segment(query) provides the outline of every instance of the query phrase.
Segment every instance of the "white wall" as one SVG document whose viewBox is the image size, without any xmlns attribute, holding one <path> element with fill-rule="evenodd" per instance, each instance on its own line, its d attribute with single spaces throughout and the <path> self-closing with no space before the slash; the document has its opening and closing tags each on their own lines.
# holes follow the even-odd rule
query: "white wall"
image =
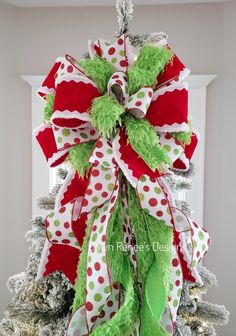
<svg viewBox="0 0 236 336">
<path fill-rule="evenodd" d="M 30 170 L 31 160 L 30 144 L 31 140 L 30 117 L 30 89 L 19 77 L 23 74 L 46 74 L 55 58 L 66 53 L 79 57 L 87 47 L 87 39 L 101 37 L 112 38 L 117 26 L 115 8 L 110 7 L 84 8 L 24 8 L 20 9 L 5 5 L 0 1 L 0 63 L 1 75 L 0 80 L 1 114 L 2 130 L 0 134 L 0 143 L 3 148 L 1 171 L 3 194 L 1 213 L 2 242 L 0 246 L 1 266 L 1 279 L 0 283 L 1 311 L 7 303 L 8 295 L 3 284 L 10 274 L 23 270 L 26 258 L 26 244 L 24 240 L 24 233 L 29 225 L 27 221 L 30 217 L 31 199 L 31 174 Z M 235 31 L 234 20 L 236 13 L 236 3 L 232 0 L 225 4 L 212 4 L 157 6 L 136 7 L 132 32 L 166 31 L 169 35 L 169 41 L 177 53 L 192 70 L 193 74 L 206 74 L 215 73 L 220 76 L 209 88 L 208 95 L 206 150 L 205 220 L 205 225 L 211 233 L 213 245 L 206 259 L 208 267 L 216 272 L 222 287 L 210 290 L 208 296 L 211 301 L 226 304 L 231 311 L 235 313 L 235 306 L 232 293 L 234 289 L 233 277 L 229 275 L 233 261 L 233 238 L 235 231 L 233 212 L 235 181 L 231 176 L 236 162 L 233 152 L 235 142 L 233 129 L 236 119 L 234 110 L 235 72 L 235 41 L 234 37 Z M 234 335 L 235 322 L 231 320 L 231 324 L 219 333 L 229 336 Z"/>
</svg>

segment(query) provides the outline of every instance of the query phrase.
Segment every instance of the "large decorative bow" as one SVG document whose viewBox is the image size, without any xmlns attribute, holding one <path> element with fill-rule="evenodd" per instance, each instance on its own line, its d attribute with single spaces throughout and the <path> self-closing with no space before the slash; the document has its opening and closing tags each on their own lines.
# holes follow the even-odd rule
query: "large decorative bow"
<svg viewBox="0 0 236 336">
<path fill-rule="evenodd" d="M 176 207 L 174 197 L 165 179 L 165 174 L 170 174 L 169 167 L 180 169 L 187 169 L 197 143 L 197 136 L 190 129 L 188 121 L 188 85 L 183 81 L 189 72 L 175 55 L 159 69 L 155 87 L 151 85 L 137 86 L 132 74 L 142 73 L 141 50 L 136 62 L 128 38 L 122 36 L 112 45 L 102 39 L 89 44 L 90 56 L 97 64 L 94 71 L 88 71 L 88 61 L 77 63 L 72 57 L 68 56 L 58 59 L 39 90 L 39 94 L 47 100 L 53 96 L 53 109 L 50 122 L 41 126 L 34 132 L 51 168 L 69 159 L 73 167 L 68 174 L 57 197 L 55 209 L 46 219 L 46 229 L 47 237 L 38 273 L 38 279 L 56 270 L 62 270 L 74 285 L 84 278 L 84 300 L 75 300 L 74 313 L 68 327 L 67 335 L 88 335 L 114 317 L 122 306 L 121 297 L 123 288 L 128 292 L 129 288 L 117 278 L 112 269 L 108 251 L 108 236 L 109 228 L 120 207 L 123 237 L 123 243 L 127 248 L 131 266 L 126 269 L 129 274 L 134 270 L 139 282 L 140 274 L 133 236 L 138 235 L 133 226 L 128 194 L 134 190 L 140 207 L 149 218 L 153 218 L 172 229 L 173 233 L 171 272 L 171 284 L 168 290 L 164 280 L 160 278 L 155 262 L 150 269 L 145 284 L 145 295 L 148 308 L 166 334 L 172 334 L 180 298 L 183 279 L 202 283 L 196 265 L 209 247 L 209 235 Z M 157 310 L 150 291 L 155 290 L 158 296 L 159 288 L 153 288 L 154 284 L 164 289 Z M 161 58 L 163 52 L 170 52 L 169 47 L 150 47 L 158 49 Z M 138 319 L 135 324 L 137 334 L 143 333 Z M 184 134 L 188 134 L 189 139 L 187 144 L 181 140 Z M 99 77 L 100 69 L 107 69 L 106 75 Z M 86 274 L 78 273 L 84 267 Z M 131 281 L 127 275 L 127 282 Z"/>
</svg>

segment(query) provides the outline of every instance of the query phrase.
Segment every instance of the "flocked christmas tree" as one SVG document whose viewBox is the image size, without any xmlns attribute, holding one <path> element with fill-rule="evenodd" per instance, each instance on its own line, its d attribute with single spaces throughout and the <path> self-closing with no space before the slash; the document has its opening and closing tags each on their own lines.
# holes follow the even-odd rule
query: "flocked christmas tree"
<svg viewBox="0 0 236 336">
<path fill-rule="evenodd" d="M 53 335 L 60 336 L 65 335 L 71 314 L 77 312 L 79 302 L 84 294 L 78 279 L 74 287 L 62 272 L 56 271 L 40 280 L 38 276 L 42 256 L 45 252 L 45 224 L 49 225 L 42 217 L 36 217 L 32 222 L 32 228 L 26 235 L 26 239 L 30 243 L 31 253 L 26 271 L 12 277 L 8 281 L 9 290 L 14 294 L 6 312 L 6 318 L 0 323 L 0 330 L 4 336 L 32 336 L 36 335 L 43 336 L 49 336 Z M 228 318 L 228 313 L 224 306 L 219 306 L 202 300 L 202 294 L 205 294 L 208 287 L 218 285 L 215 276 L 204 267 L 199 265 L 197 267 L 201 281 L 192 281 L 185 279 L 182 286 L 181 295 L 178 305 L 177 317 L 172 332 L 176 336 L 216 335 L 214 326 L 227 324 Z M 158 289 L 152 292 L 154 304 L 149 296 L 143 296 L 145 285 L 144 276 L 150 270 L 146 268 L 152 256 L 151 252 L 146 256 L 145 263 L 142 263 L 142 252 L 137 252 L 136 258 L 143 268 L 140 272 L 140 277 L 137 283 L 137 290 L 131 295 L 132 290 L 121 282 L 119 299 L 121 306 L 116 323 L 104 324 L 104 329 L 98 329 L 98 333 L 92 331 L 92 335 L 108 335 L 112 336 L 125 335 L 139 335 L 140 327 L 133 327 L 133 323 L 138 324 L 134 321 L 139 316 L 144 322 L 140 335 L 144 336 L 155 335 L 169 335 L 170 331 L 162 329 L 158 323 L 153 322 L 153 317 L 146 316 L 145 305 L 155 309 L 155 302 L 159 302 L 159 294 Z M 168 187 L 173 195 L 177 195 L 181 191 L 187 191 L 191 186 L 191 178 L 193 174 L 193 164 L 184 170 L 177 167 L 168 171 L 165 175 L 166 191 Z M 131 237 L 137 247 L 141 242 L 137 231 L 143 229 L 139 224 L 141 218 L 148 221 L 151 215 L 142 213 L 136 206 L 137 202 L 133 189 L 128 187 L 127 197 L 130 204 L 129 214 L 133 219 L 134 230 Z M 163 33 L 154 33 L 141 35 L 128 35 L 133 47 L 139 49 L 146 45 L 161 46 L 168 37 Z M 131 1 L 119 0 L 117 4 L 119 26 L 118 37 L 128 32 L 128 27 L 132 17 L 133 8 Z M 60 169 L 58 174 L 62 182 L 54 188 L 49 197 L 42 197 L 39 201 L 39 207 L 46 210 L 52 210 L 57 206 L 56 199 L 69 175 L 67 171 Z M 176 206 L 186 217 L 191 216 L 191 211 L 189 206 L 184 200 L 175 201 Z M 54 101 L 54 96 L 48 93 L 46 106 L 44 112 L 46 120 L 50 118 Z M 189 132 L 178 132 L 175 136 L 176 140 L 184 142 L 189 135 Z M 78 171 L 89 169 L 88 162 L 82 167 L 81 162 L 75 161 Z M 83 247 L 78 270 L 78 274 L 83 274 Z M 134 120 L 127 117 L 126 122 L 127 131 L 131 130 Z M 112 266 L 114 261 L 120 261 L 111 251 L 108 255 Z M 91 55 L 85 53 L 82 65 L 86 70 L 86 60 L 90 60 Z M 186 249 L 192 249 L 192 239 L 186 239 Z M 113 225 L 118 223 L 119 212 L 117 210 L 113 219 Z M 87 148 L 83 146 L 81 161 L 85 157 Z M 71 165 L 75 156 L 72 148 L 70 153 Z M 168 282 L 168 271 L 166 271 L 163 282 Z M 137 147 L 131 137 L 130 141 L 138 152 Z M 80 335 L 78 326 L 74 335 Z M 118 270 L 113 266 L 114 273 L 119 274 Z M 111 243 L 115 234 L 110 234 Z M 92 73 L 91 77 L 96 79 L 96 74 Z M 103 309 L 98 317 L 102 319 Z M 89 231 L 89 221 L 85 230 Z M 83 246 L 86 245 L 86 232 Z M 93 120 L 99 126 L 99 120 Z M 122 316 L 122 310 L 128 313 Z M 150 277 L 146 282 L 150 284 Z M 110 315 L 110 322 L 114 317 Z M 159 209 L 158 215 L 162 216 Z M 112 92 L 117 94 L 116 89 Z M 148 322 L 151 326 L 144 324 Z M 151 333 L 146 331 L 151 329 Z M 140 156 L 144 155 L 141 151 Z"/>
</svg>

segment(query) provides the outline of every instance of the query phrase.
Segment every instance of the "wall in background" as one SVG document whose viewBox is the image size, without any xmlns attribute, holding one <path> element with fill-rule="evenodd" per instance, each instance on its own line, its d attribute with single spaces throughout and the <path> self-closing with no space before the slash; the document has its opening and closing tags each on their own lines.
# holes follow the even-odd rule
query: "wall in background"
<svg viewBox="0 0 236 336">
<path fill-rule="evenodd" d="M 0 1 L 0 36 L 1 60 L 0 64 L 1 74 L 0 82 L 1 112 L 1 121 L 6 125 L 0 133 L 0 142 L 5 155 L 0 166 L 3 190 L 3 199 L 0 203 L 2 208 L 1 212 L 2 242 L 0 246 L 1 268 L 0 295 L 2 312 L 7 303 L 9 296 L 3 284 L 9 275 L 24 270 L 27 252 L 27 246 L 24 240 L 24 233 L 29 226 L 31 203 L 31 165 L 30 88 L 19 78 L 23 74 L 46 74 L 57 56 L 67 53 L 78 58 L 87 49 L 87 38 L 105 37 L 111 39 L 117 27 L 115 8 L 110 7 L 54 8 L 16 8 L 4 4 Z M 235 183 L 230 175 L 236 163 L 233 154 L 233 129 L 236 117 L 233 104 L 235 79 L 236 74 L 234 58 L 236 51 L 233 44 L 235 28 L 234 18 L 236 14 L 236 1 L 230 1 L 225 4 L 174 5 L 168 6 L 141 6 L 135 8 L 135 19 L 132 25 L 132 32 L 167 31 L 170 43 L 178 55 L 192 71 L 193 74 L 219 74 L 218 78 L 208 89 L 208 99 L 206 145 L 205 223 L 212 236 L 213 244 L 206 260 L 208 266 L 217 274 L 221 287 L 210 291 L 208 295 L 209 300 L 220 303 L 225 303 L 231 311 L 235 311 L 232 292 L 234 288 L 233 278 L 229 274 L 230 266 L 233 262 L 233 238 L 235 231 L 233 224 L 233 206 Z M 227 336 L 234 335 L 234 320 L 223 332 Z"/>
</svg>

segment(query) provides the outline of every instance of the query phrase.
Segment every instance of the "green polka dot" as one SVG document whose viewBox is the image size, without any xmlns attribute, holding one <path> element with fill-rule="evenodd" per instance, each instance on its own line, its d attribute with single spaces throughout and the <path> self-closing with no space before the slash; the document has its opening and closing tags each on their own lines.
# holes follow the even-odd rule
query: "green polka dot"
<svg viewBox="0 0 236 336">
<path fill-rule="evenodd" d="M 196 248 L 197 247 L 197 243 L 195 239 L 193 242 L 193 247 Z"/>
<path fill-rule="evenodd" d="M 98 202 L 98 198 L 99 197 L 95 196 L 93 198 L 92 196 L 92 200 L 94 203 Z"/>
<path fill-rule="evenodd" d="M 203 240 L 204 238 L 204 233 L 201 231 L 199 231 L 198 235 L 200 240 Z"/>
<path fill-rule="evenodd" d="M 142 209 L 147 213 L 149 214 L 150 210 L 147 208 Z"/>
<path fill-rule="evenodd" d="M 104 292 L 107 294 L 111 293 L 110 292 L 110 286 L 106 286 L 104 289 Z"/>
<path fill-rule="evenodd" d="M 179 270 L 177 270 L 176 273 L 177 276 L 180 276 L 181 275 L 181 271 Z"/>
<path fill-rule="evenodd" d="M 161 194 L 161 189 L 158 187 L 154 187 L 154 192 L 157 194 Z"/>
<path fill-rule="evenodd" d="M 196 265 L 196 263 L 195 259 L 192 263 L 192 267 L 193 269 Z"/>
<path fill-rule="evenodd" d="M 108 154 L 112 154 L 113 153 L 112 149 L 108 149 L 107 152 Z"/>
<path fill-rule="evenodd" d="M 205 251 L 206 247 L 206 245 L 204 243 L 202 246 L 202 251 Z"/>
<path fill-rule="evenodd" d="M 173 306 L 176 307 L 178 306 L 178 300 L 174 300 L 173 302 Z"/>
<path fill-rule="evenodd" d="M 99 214 L 97 212 L 94 217 L 95 221 L 96 220 L 99 218 Z"/>
<path fill-rule="evenodd" d="M 60 143 L 62 142 L 62 138 L 61 137 L 57 137 L 57 142 Z"/>
<path fill-rule="evenodd" d="M 108 210 L 108 206 L 106 206 L 108 205 L 104 206 L 103 211 L 106 212 Z"/>
<path fill-rule="evenodd" d="M 179 288 L 177 292 L 177 296 L 180 297 L 182 292 L 181 288 Z"/>
<path fill-rule="evenodd" d="M 144 194 L 140 193 L 139 194 L 139 198 L 141 202 L 144 201 L 145 198 Z"/>
<path fill-rule="evenodd" d="M 92 241 L 95 242 L 97 239 L 97 233 L 94 233 L 92 237 Z"/>
<path fill-rule="evenodd" d="M 96 302 L 100 302 L 102 299 L 102 298 L 101 294 L 96 294 L 94 295 L 94 299 Z"/>
<path fill-rule="evenodd" d="M 106 257 L 107 256 L 103 256 L 102 259 L 103 263 L 106 263 L 107 262 Z"/>
<path fill-rule="evenodd" d="M 110 175 L 112 174 L 106 174 L 105 177 L 106 180 L 110 180 L 112 176 Z"/>
<path fill-rule="evenodd" d="M 104 166 L 109 167 L 111 165 L 106 161 L 104 161 L 103 164 Z"/>
<path fill-rule="evenodd" d="M 138 93 L 137 96 L 139 98 L 144 98 L 145 97 L 145 93 L 146 92 L 142 91 Z"/>
<path fill-rule="evenodd" d="M 74 234 L 75 233 L 71 232 L 67 235 L 70 237 L 74 237 Z"/>
<path fill-rule="evenodd" d="M 102 233 L 104 228 L 103 224 L 99 229 L 99 233 Z"/>
<path fill-rule="evenodd" d="M 94 289 L 95 285 L 93 281 L 90 281 L 89 283 L 89 287 L 92 291 Z"/>
<path fill-rule="evenodd" d="M 105 41 L 105 46 L 110 46 L 110 43 L 107 41 Z"/>
<path fill-rule="evenodd" d="M 89 136 L 85 133 L 80 133 L 80 136 L 85 139 L 89 138 L 87 137 Z"/>
<path fill-rule="evenodd" d="M 115 185 L 112 183 L 111 182 L 108 186 L 108 190 L 110 191 L 114 190 Z"/>
<path fill-rule="evenodd" d="M 70 134 L 70 130 L 65 128 L 65 129 L 62 130 L 62 135 L 66 137 L 68 137 Z"/>
<path fill-rule="evenodd" d="M 174 151 L 173 151 L 175 155 L 178 155 L 179 154 L 179 150 L 178 149 L 174 149 Z"/>
<path fill-rule="evenodd" d="M 125 89 L 125 93 L 128 94 L 129 92 L 128 86 L 126 84 Z"/>
<path fill-rule="evenodd" d="M 48 217 L 52 218 L 54 216 L 54 212 L 53 212 L 49 214 Z"/>
<path fill-rule="evenodd" d="M 171 208 L 167 207 L 166 212 L 168 214 L 170 214 L 170 209 Z"/>
<path fill-rule="evenodd" d="M 102 246 L 100 245 L 98 245 L 96 251 L 99 253 L 103 252 L 102 251 Z"/>
<path fill-rule="evenodd" d="M 173 285 L 171 283 L 170 285 L 170 291 L 174 290 L 173 289 Z"/>
<path fill-rule="evenodd" d="M 90 255 L 88 258 L 88 259 L 89 264 L 92 260 L 92 257 Z"/>
<path fill-rule="evenodd" d="M 80 246 L 78 242 L 76 240 L 75 245 L 79 247 Z"/>
<path fill-rule="evenodd" d="M 113 64 L 117 62 L 117 58 L 113 57 L 111 60 L 111 64 L 112 62 Z"/>
<path fill-rule="evenodd" d="M 129 97 L 128 102 L 131 102 L 133 99 L 133 97 Z"/>
<path fill-rule="evenodd" d="M 124 50 L 120 50 L 119 54 L 121 55 L 119 56 L 125 56 L 125 54 Z"/>
<path fill-rule="evenodd" d="M 148 110 L 150 105 L 148 102 L 146 105 L 146 110 Z"/>
<path fill-rule="evenodd" d="M 54 223 L 55 226 L 59 226 L 60 225 L 60 221 L 59 220 L 55 220 Z"/>
<path fill-rule="evenodd" d="M 103 171 L 108 171 L 109 169 L 109 168 L 102 166 L 101 167 Z"/>
<path fill-rule="evenodd" d="M 140 180 L 141 182 L 145 182 L 146 181 L 146 177 L 145 176 L 141 176 Z"/>
<path fill-rule="evenodd" d="M 115 296 L 115 300 L 118 301 L 119 301 L 119 294 L 116 294 Z"/>
<path fill-rule="evenodd" d="M 49 231 L 47 231 L 48 240 L 49 239 L 53 238 L 52 237 L 52 233 Z"/>
<path fill-rule="evenodd" d="M 171 150 L 171 147 L 170 146 L 166 144 L 166 145 L 163 146 L 164 149 L 168 152 L 172 151 Z"/>
</svg>

